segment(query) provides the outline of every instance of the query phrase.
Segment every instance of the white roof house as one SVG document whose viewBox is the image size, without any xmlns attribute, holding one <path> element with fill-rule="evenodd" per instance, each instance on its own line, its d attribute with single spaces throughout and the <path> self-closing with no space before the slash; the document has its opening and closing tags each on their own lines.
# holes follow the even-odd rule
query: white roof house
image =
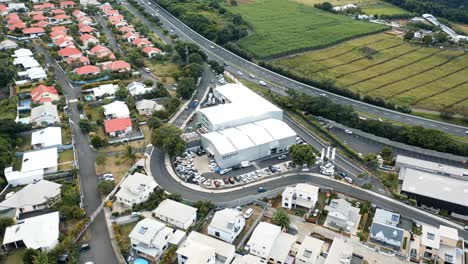
<svg viewBox="0 0 468 264">
<path fill-rule="evenodd" d="M 179 248 L 177 251 L 178 259 L 178 264 L 194 264 L 207 263 L 220 264 L 224 263 L 229 264 L 233 260 L 235 253 L 235 246 L 227 243 L 194 231 L 192 231 L 183 244 Z"/>
<path fill-rule="evenodd" d="M 451 176 L 457 176 L 461 178 L 468 176 L 468 169 L 461 167 L 457 167 L 439 163 L 410 157 L 401 155 L 397 155 L 395 166 L 398 168 L 409 168 L 413 169 L 442 175 Z M 404 178 L 404 175 L 399 175 L 400 178 Z"/>
<path fill-rule="evenodd" d="M 128 206 L 130 206 L 141 203 L 147 200 L 149 196 L 157 186 L 157 184 L 154 179 L 155 178 L 139 173 L 135 173 L 132 175 L 127 176 L 123 182 L 121 183 L 119 191 L 115 195 L 118 201 Z"/>
<path fill-rule="evenodd" d="M 354 232 L 359 222 L 360 218 L 360 209 L 352 206 L 350 203 L 343 199 L 334 199 L 325 208 L 328 212 L 325 224 L 330 227 L 337 229 L 341 229 L 345 231 L 350 233 Z"/>
<path fill-rule="evenodd" d="M 6 167 L 4 171 L 5 177 L 8 183 L 12 186 L 23 185 L 36 182 L 43 179 L 44 171 L 45 170 L 41 169 L 25 172 L 17 171 L 13 171 L 13 167 Z"/>
<path fill-rule="evenodd" d="M 54 147 L 58 147 L 62 145 L 62 140 L 61 127 L 48 127 L 43 129 L 33 132 L 31 138 L 31 144 L 35 149 L 44 148 Z"/>
<path fill-rule="evenodd" d="M 228 84 L 218 87 L 214 91 L 214 95 L 219 101 L 223 101 L 226 103 L 212 107 L 200 109 L 198 112 L 198 118 L 202 125 L 210 131 L 218 130 L 226 128 L 271 118 L 282 120 L 282 110 L 241 84 Z"/>
<path fill-rule="evenodd" d="M 268 261 L 262 259 L 262 258 L 252 255 L 249 254 L 245 255 L 240 255 L 236 256 L 232 264 L 266 264 L 267 262 Z"/>
<path fill-rule="evenodd" d="M 159 221 L 149 218 L 145 218 L 137 223 L 129 235 L 131 241 L 132 247 L 137 253 L 145 257 L 150 258 L 156 261 L 163 253 L 166 248 L 167 250 L 171 238 L 174 233 L 174 229 L 168 227 L 163 223 Z"/>
<path fill-rule="evenodd" d="M 297 263 L 306 264 L 315 264 L 318 258 L 322 252 L 322 248 L 324 244 L 324 241 L 315 238 L 310 236 L 306 236 L 302 242 L 297 252 L 296 257 L 296 261 Z"/>
<path fill-rule="evenodd" d="M 7 39 L 1 42 L 0 43 L 0 50 L 3 50 L 14 49 L 18 47 L 18 44 L 15 42 L 9 39 Z"/>
<path fill-rule="evenodd" d="M 43 80 L 47 78 L 47 74 L 43 68 L 41 67 L 33 67 L 21 72 L 18 72 L 17 75 L 24 80 L 20 80 L 16 81 L 16 84 L 23 84 L 28 82 L 29 81 L 38 81 Z"/>
<path fill-rule="evenodd" d="M 31 118 L 30 116 L 31 123 L 40 124 L 48 124 L 50 125 L 60 121 L 57 109 L 57 105 L 53 104 L 50 102 L 44 102 L 42 105 L 35 107 L 31 109 Z"/>
<path fill-rule="evenodd" d="M 174 201 L 170 199 L 164 199 L 159 205 L 153 212 L 155 215 L 155 217 L 165 222 L 173 225 L 181 229 L 185 230 L 187 229 L 196 222 L 197 208 L 192 207 L 179 202 Z"/>
<path fill-rule="evenodd" d="M 340 238 L 334 238 L 333 242 L 331 246 L 324 264 L 329 264 L 350 263 L 352 258 L 353 248 L 352 246 L 342 239 Z"/>
<path fill-rule="evenodd" d="M 100 98 L 101 98 L 107 95 L 108 96 L 114 96 L 119 87 L 118 85 L 112 84 L 105 84 L 97 87 L 92 88 L 94 96 Z"/>
<path fill-rule="evenodd" d="M 122 118 L 129 118 L 130 116 L 130 112 L 127 106 L 124 102 L 120 101 L 115 101 L 111 103 L 103 106 L 104 110 L 104 115 L 105 115 L 107 119 Z"/>
<path fill-rule="evenodd" d="M 20 190 L 10 196 L 0 203 L 0 210 L 11 208 L 19 209 L 21 213 L 43 209 L 48 207 L 54 203 L 60 197 L 61 191 L 61 184 L 56 183 L 44 180 L 37 181 L 39 182 L 29 184 Z"/>
<path fill-rule="evenodd" d="M 140 115 L 150 115 L 156 111 L 160 111 L 165 109 L 165 107 L 164 106 L 159 104 L 152 100 L 143 99 L 135 103 L 136 108 Z"/>
<path fill-rule="evenodd" d="M 132 82 L 127 85 L 127 89 L 132 96 L 142 95 L 152 91 L 154 89 L 151 87 L 145 87 L 147 86 L 140 82 Z"/>
<path fill-rule="evenodd" d="M 282 232 L 279 226 L 264 222 L 260 222 L 255 229 L 246 245 L 249 247 L 250 254 L 263 258 L 268 259 L 272 258 L 275 262 L 284 263 L 288 257 L 290 252 L 293 245 L 296 241 L 298 237 Z"/>
<path fill-rule="evenodd" d="M 373 221 L 376 222 L 392 226 L 397 226 L 399 222 L 400 218 L 400 215 L 396 213 L 391 212 L 380 208 L 377 208 L 374 216 Z"/>
<path fill-rule="evenodd" d="M 300 183 L 293 187 L 290 186 L 286 187 L 282 194 L 282 207 L 290 209 L 295 208 L 299 206 L 310 209 L 314 208 L 316 203 L 318 199 L 319 187 L 313 185 Z"/>
<path fill-rule="evenodd" d="M 7 10 L 10 12 L 13 11 L 17 11 L 22 9 L 26 11 L 27 10 L 28 10 L 24 3 L 9 3 L 8 6 Z"/>
<path fill-rule="evenodd" d="M 215 213 L 212 220 L 208 228 L 208 234 L 212 236 L 216 237 L 226 242 L 231 243 L 235 240 L 245 226 L 245 219 L 243 216 L 241 211 L 230 208 L 227 208 L 216 212 Z"/>
<path fill-rule="evenodd" d="M 43 170 L 44 173 L 55 172 L 57 171 L 58 159 L 57 148 L 53 147 L 55 148 L 50 148 L 23 153 L 21 172 L 26 172 L 39 170 Z"/>
<path fill-rule="evenodd" d="M 432 226 L 426 225 L 422 225 L 421 244 L 421 245 L 435 249 L 439 249 L 440 243 L 440 233 L 438 228 Z"/>
<path fill-rule="evenodd" d="M 24 57 L 32 57 L 33 55 L 32 51 L 28 49 L 22 48 L 19 49 L 14 51 L 14 54 L 11 56 L 15 58 Z"/>
<path fill-rule="evenodd" d="M 25 69 L 29 69 L 37 67 L 40 67 L 40 65 L 38 61 L 33 57 L 28 56 L 24 56 L 20 57 L 14 58 L 13 65 L 20 65 Z"/>
<path fill-rule="evenodd" d="M 24 222 L 6 228 L 3 243 L 4 246 L 17 246 L 17 243 L 22 241 L 27 248 L 34 249 L 40 249 L 46 251 L 52 250 L 59 242 L 58 240 L 59 236 L 59 213 L 56 212 L 46 214 L 25 219 Z"/>
</svg>

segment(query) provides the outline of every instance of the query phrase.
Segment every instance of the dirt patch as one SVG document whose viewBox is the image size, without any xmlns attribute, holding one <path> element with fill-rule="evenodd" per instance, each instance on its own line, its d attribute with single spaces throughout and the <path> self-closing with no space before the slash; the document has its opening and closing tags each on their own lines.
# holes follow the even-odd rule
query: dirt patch
<svg viewBox="0 0 468 264">
<path fill-rule="evenodd" d="M 372 59 L 372 55 L 374 55 L 379 52 L 378 51 L 374 49 L 367 47 L 363 47 L 359 48 L 359 51 L 365 55 L 368 59 Z"/>
<path fill-rule="evenodd" d="M 255 2 L 252 0 L 236 0 L 238 5 L 252 3 L 250 2 Z M 231 0 L 229 0 L 226 2 L 230 5 L 232 5 L 231 2 Z"/>
<path fill-rule="evenodd" d="M 125 162 L 120 156 L 106 156 L 105 160 L 103 165 L 97 165 L 96 163 L 96 173 L 97 175 L 101 175 L 104 173 L 112 173 L 114 177 L 116 183 L 120 182 L 120 181 L 125 174 L 131 166 L 129 162 Z"/>
</svg>

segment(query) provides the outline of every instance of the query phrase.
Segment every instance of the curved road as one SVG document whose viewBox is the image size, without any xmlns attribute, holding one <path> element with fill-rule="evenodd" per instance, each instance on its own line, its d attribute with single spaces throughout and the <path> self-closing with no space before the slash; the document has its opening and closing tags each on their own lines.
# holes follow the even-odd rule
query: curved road
<svg viewBox="0 0 468 264">
<path fill-rule="evenodd" d="M 468 127 L 461 126 L 424 118 L 387 109 L 379 107 L 328 92 L 296 81 L 263 68 L 256 64 L 242 58 L 214 43 L 200 35 L 157 4 L 152 0 L 152 4 L 148 5 L 149 1 L 138 0 L 146 9 L 148 13 L 158 14 L 163 26 L 169 30 L 172 29 L 185 41 L 193 42 L 197 44 L 206 52 L 210 59 L 228 63 L 233 73 L 239 71 L 252 74 L 265 81 L 277 92 L 285 92 L 283 87 L 293 89 L 311 95 L 316 96 L 324 94 L 336 103 L 351 105 L 359 111 L 383 117 L 384 118 L 417 126 L 422 126 L 441 130 L 447 133 L 463 136 L 468 129 Z M 237 77 L 248 79 L 247 73 Z"/>
</svg>

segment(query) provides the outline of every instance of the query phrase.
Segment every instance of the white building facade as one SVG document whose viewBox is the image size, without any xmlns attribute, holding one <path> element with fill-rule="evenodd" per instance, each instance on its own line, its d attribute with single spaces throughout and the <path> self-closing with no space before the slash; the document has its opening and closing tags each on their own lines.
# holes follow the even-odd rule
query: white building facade
<svg viewBox="0 0 468 264">
<path fill-rule="evenodd" d="M 196 222 L 197 213 L 197 209 L 193 207 L 174 201 L 170 199 L 164 199 L 159 205 L 153 212 L 155 217 L 165 222 L 173 225 L 183 230 L 186 230 Z"/>
<path fill-rule="evenodd" d="M 208 234 L 229 243 L 233 243 L 233 242 L 237 237 L 243 229 L 245 225 L 245 219 L 242 214 L 242 212 L 231 208 L 226 208 L 215 213 L 211 222 L 208 228 Z"/>
<path fill-rule="evenodd" d="M 315 186 L 308 184 L 298 184 L 294 187 L 289 187 L 291 186 L 286 187 L 282 195 L 282 207 L 289 209 L 295 208 L 298 206 L 309 209 L 309 211 L 314 208 L 318 199 L 319 188 Z"/>
</svg>

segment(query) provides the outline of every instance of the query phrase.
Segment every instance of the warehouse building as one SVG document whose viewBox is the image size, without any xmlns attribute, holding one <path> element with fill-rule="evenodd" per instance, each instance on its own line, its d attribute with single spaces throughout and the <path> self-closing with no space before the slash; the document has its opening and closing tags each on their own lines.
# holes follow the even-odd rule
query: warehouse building
<svg viewBox="0 0 468 264">
<path fill-rule="evenodd" d="M 287 124 L 282 121 L 282 110 L 272 104 L 241 84 L 228 84 L 214 89 L 214 95 L 217 101 L 224 103 L 217 106 L 202 109 L 198 111 L 198 121 L 204 129 L 209 132 L 201 135 L 201 141 L 202 145 L 207 152 L 213 155 L 216 162 L 222 168 L 228 168 L 239 164 L 243 161 L 250 161 L 285 152 L 295 143 L 296 138 L 296 134 Z"/>
</svg>

